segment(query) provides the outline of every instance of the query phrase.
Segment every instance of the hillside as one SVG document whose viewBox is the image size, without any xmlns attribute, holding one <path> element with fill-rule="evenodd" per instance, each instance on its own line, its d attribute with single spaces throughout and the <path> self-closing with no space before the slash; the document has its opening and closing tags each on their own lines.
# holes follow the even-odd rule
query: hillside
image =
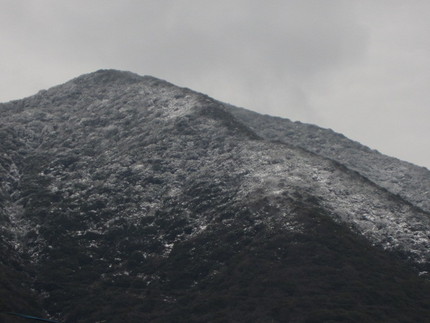
<svg viewBox="0 0 430 323">
<path fill-rule="evenodd" d="M 35 314 L 69 322 L 143 322 L 265 321 L 318 322 L 324 321 L 375 322 L 387 321 L 420 322 L 430 315 L 430 284 L 425 278 L 430 266 L 430 231 L 428 171 L 379 154 L 329 131 L 315 127 L 259 115 L 224 104 L 206 96 L 152 77 L 111 70 L 102 70 L 77 78 L 28 98 L 0 105 L 0 161 L 1 191 L 0 198 L 1 260 L 1 296 L 0 310 Z M 403 167 L 403 173 L 390 175 L 389 163 L 394 171 Z M 0 319 L 11 320 L 5 314 Z"/>
</svg>

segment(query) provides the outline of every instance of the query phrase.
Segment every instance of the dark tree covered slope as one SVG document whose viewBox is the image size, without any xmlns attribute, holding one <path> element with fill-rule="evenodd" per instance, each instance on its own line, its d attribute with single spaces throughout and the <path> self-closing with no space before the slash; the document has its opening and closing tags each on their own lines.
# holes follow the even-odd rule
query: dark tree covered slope
<svg viewBox="0 0 430 323">
<path fill-rule="evenodd" d="M 232 114 L 232 108 L 203 95 L 151 77 L 143 77 L 127 72 L 104 70 L 83 76 L 25 99 L 0 105 L 0 165 L 1 187 L 0 202 L 2 270 L 0 295 L 11 295 L 0 302 L 3 311 L 28 312 L 69 322 L 114 322 L 271 321 L 311 322 L 330 321 L 372 322 L 389 321 L 420 322 L 430 315 L 430 286 L 424 278 L 429 262 L 430 218 L 421 205 L 378 185 L 376 181 L 339 160 L 328 159 L 306 146 L 270 139 L 253 124 Z"/>
</svg>

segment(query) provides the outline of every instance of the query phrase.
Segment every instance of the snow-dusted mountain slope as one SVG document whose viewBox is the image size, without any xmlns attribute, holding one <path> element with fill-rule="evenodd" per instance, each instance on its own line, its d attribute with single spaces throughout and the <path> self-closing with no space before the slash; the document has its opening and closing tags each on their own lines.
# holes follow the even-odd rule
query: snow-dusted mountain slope
<svg viewBox="0 0 430 323">
<path fill-rule="evenodd" d="M 316 295 L 324 292 L 338 310 L 345 305 L 337 300 L 342 296 L 362 299 L 362 303 L 348 302 L 345 320 L 359 310 L 362 320 L 368 321 L 375 309 L 364 305 L 373 292 L 388 284 L 396 296 L 398 288 L 411 290 L 411 296 L 399 296 L 405 306 L 384 309 L 387 298 L 376 296 L 378 315 L 413 315 L 416 319 L 423 315 L 428 297 L 419 304 L 415 290 L 430 288 L 411 269 L 427 270 L 430 262 L 430 215 L 423 210 L 429 201 L 407 200 L 408 194 L 397 195 L 367 174 L 311 148 L 312 137 L 326 150 L 337 135 L 321 131 L 316 137 L 311 126 L 290 128 L 300 145 L 281 136 L 286 120 L 280 120 L 280 130 L 272 126 L 273 136 L 261 130 L 273 119 L 257 116 L 251 118 L 252 113 L 227 106 L 206 96 L 151 77 L 110 70 L 104 70 L 82 76 L 29 98 L 0 105 L 0 174 L 1 178 L 0 221 L 3 243 L 31 268 L 32 288 L 40 299 L 41 309 L 62 320 L 90 322 L 100 320 L 104 312 L 118 319 L 127 315 L 129 321 L 177 321 L 178 315 L 189 321 L 225 320 L 246 320 L 246 306 L 257 309 L 260 321 L 289 319 L 299 321 L 320 316 L 296 310 L 294 305 L 300 297 L 317 311 L 327 306 Z M 349 155 L 363 160 L 375 153 L 350 143 Z M 357 284 L 371 284 L 359 291 L 342 287 L 348 276 Z M 279 300 L 276 311 L 264 300 L 253 303 L 262 293 Z M 229 303 L 216 300 L 227 292 L 218 288 L 230 285 Z M 263 276 L 272 277 L 269 267 L 276 271 L 272 283 L 260 285 Z M 378 274 L 388 270 L 395 280 L 382 278 Z M 315 280 L 337 285 L 329 291 Z M 205 305 L 197 298 L 203 293 L 212 305 Z M 377 173 L 376 168 L 369 173 L 389 177 L 385 168 Z M 246 280 L 235 279 L 239 267 Z M 249 261 L 261 263 L 252 269 L 245 265 Z M 245 286 L 260 286 L 244 294 Z M 296 277 L 284 286 L 289 275 Z M 217 311 L 219 306 L 224 309 L 221 316 Z M 168 320 L 159 313 L 172 315 Z M 4 307 L 15 311 L 8 302 Z M 119 308 L 109 309 L 113 302 Z"/>
<path fill-rule="evenodd" d="M 300 123 L 277 117 L 259 114 L 245 109 L 228 105 L 230 112 L 259 135 L 267 140 L 283 142 L 306 149 L 319 155 L 332 159 L 361 174 L 378 185 L 399 196 L 430 213 L 430 171 L 426 168 L 417 166 L 382 154 L 331 130 L 318 127 L 314 125 Z"/>
</svg>

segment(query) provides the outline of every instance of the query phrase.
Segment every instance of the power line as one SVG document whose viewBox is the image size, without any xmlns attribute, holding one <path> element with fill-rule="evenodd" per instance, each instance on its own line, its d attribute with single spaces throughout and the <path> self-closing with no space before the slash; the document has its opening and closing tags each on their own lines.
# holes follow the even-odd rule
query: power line
<svg viewBox="0 0 430 323">
<path fill-rule="evenodd" d="M 4 312 L 4 314 L 6 314 L 16 316 L 27 319 L 32 320 L 42 321 L 47 322 L 56 323 L 60 323 L 59 321 L 42 318 L 37 317 L 25 314 L 12 312 Z"/>
</svg>

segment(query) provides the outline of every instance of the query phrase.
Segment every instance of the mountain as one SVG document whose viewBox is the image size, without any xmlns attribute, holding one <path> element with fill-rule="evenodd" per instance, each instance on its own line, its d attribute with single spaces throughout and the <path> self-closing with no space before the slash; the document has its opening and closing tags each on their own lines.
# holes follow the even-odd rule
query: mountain
<svg viewBox="0 0 430 323">
<path fill-rule="evenodd" d="M 334 160 L 359 173 L 373 182 L 393 193 L 399 195 L 404 199 L 430 213 L 430 173 L 428 169 L 387 156 L 351 140 L 338 133 L 312 125 L 295 122 L 285 119 L 260 114 L 233 106 L 229 106 L 232 114 L 262 137 L 268 140 L 285 142 L 305 149 L 327 158 Z"/>
<path fill-rule="evenodd" d="M 207 96 L 152 77 L 111 70 L 101 70 L 75 79 L 27 98 L 0 105 L 0 227 L 2 240 L 0 246 L 0 322 L 16 322 L 7 312 L 24 313 L 66 322 L 246 322 L 250 321 L 309 322 L 337 321 L 360 322 L 424 322 L 430 314 L 430 286 L 427 278 L 430 265 L 430 226 L 429 171 L 378 153 L 329 130 L 259 114 L 219 102 Z"/>
</svg>

